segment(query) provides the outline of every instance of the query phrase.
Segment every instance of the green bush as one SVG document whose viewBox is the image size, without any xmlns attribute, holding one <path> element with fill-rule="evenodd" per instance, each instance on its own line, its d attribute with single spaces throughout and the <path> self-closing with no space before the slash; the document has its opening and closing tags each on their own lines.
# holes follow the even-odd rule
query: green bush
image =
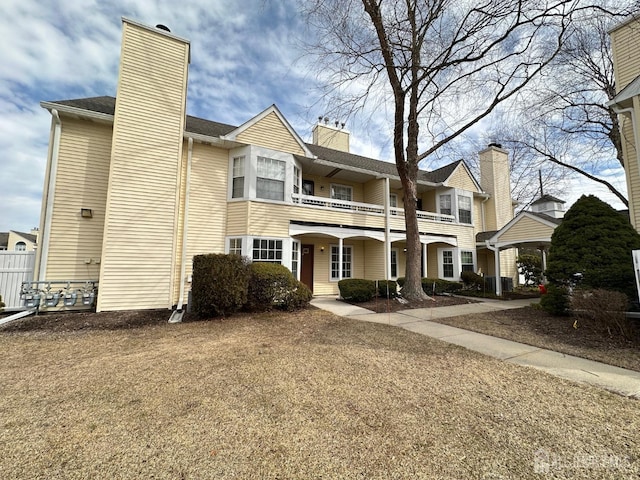
<svg viewBox="0 0 640 480">
<path fill-rule="evenodd" d="M 558 316 L 567 316 L 570 312 L 570 301 L 567 288 L 563 286 L 559 286 L 554 284 L 547 284 L 547 293 L 541 296 L 540 305 L 544 310 L 553 315 Z"/>
<path fill-rule="evenodd" d="M 447 293 L 454 293 L 458 292 L 463 289 L 463 284 L 461 282 L 457 282 L 440 279 L 422 278 L 422 287 L 425 293 L 429 295 L 433 295 Z"/>
<path fill-rule="evenodd" d="M 377 291 L 377 296 L 383 298 L 395 298 L 398 296 L 397 287 L 397 282 L 392 280 L 386 281 L 388 280 L 378 280 L 377 282 L 378 286 Z"/>
<path fill-rule="evenodd" d="M 375 282 L 373 280 L 357 279 L 342 279 L 338 283 L 340 294 L 343 299 L 355 302 L 365 302 L 370 300 L 375 296 L 376 292 Z"/>
<path fill-rule="evenodd" d="M 484 278 L 480 275 L 472 271 L 463 271 L 461 274 L 461 279 L 463 283 L 464 288 L 474 290 L 482 290 L 485 285 Z"/>
<path fill-rule="evenodd" d="M 255 262 L 250 265 L 251 276 L 249 282 L 247 302 L 247 309 L 254 311 L 264 311 L 269 310 L 275 306 L 282 304 L 287 294 L 296 288 L 295 280 L 291 272 L 284 266 L 277 263 L 259 262 Z"/>
<path fill-rule="evenodd" d="M 238 311 L 246 302 L 250 272 L 248 259 L 239 255 L 208 254 L 195 256 L 193 260 L 192 291 L 192 309 L 199 317 L 204 318 L 215 316 L 225 316 Z"/>
<path fill-rule="evenodd" d="M 575 273 L 583 274 L 580 283 L 581 288 L 614 290 L 624 293 L 631 299 L 636 299 L 635 278 L 631 250 L 640 249 L 640 237 L 630 224 L 629 220 L 597 197 L 591 195 L 581 197 L 566 213 L 561 224 L 554 230 L 547 265 L 546 274 L 550 282 L 559 285 L 566 285 L 572 282 Z"/>
<path fill-rule="evenodd" d="M 294 288 L 289 290 L 285 295 L 282 303 L 281 308 L 288 311 L 292 311 L 304 308 L 308 305 L 312 298 L 312 292 L 305 284 L 299 281 L 295 280 L 295 284 Z"/>
</svg>

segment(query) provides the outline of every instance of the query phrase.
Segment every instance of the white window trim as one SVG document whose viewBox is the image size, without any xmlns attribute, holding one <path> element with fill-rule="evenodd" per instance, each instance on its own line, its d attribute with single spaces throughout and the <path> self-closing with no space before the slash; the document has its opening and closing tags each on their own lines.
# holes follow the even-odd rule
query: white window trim
<svg viewBox="0 0 640 480">
<path fill-rule="evenodd" d="M 444 214 L 441 210 L 441 206 L 440 197 L 444 195 L 449 195 L 451 198 L 451 215 L 453 215 L 457 222 L 457 217 L 456 213 L 457 213 L 455 197 L 455 189 L 449 189 L 438 192 L 436 201 L 437 211 L 438 214 Z"/>
<path fill-rule="evenodd" d="M 341 279 L 332 277 L 332 251 L 333 247 L 340 249 L 338 244 L 331 244 L 329 247 L 329 253 L 328 257 L 329 267 L 329 278 L 330 282 L 337 282 Z M 349 248 L 351 253 L 351 277 L 344 277 L 344 270 L 342 271 L 343 275 L 342 279 L 349 278 L 356 278 L 354 275 L 354 249 L 353 245 L 347 245 L 343 244 L 343 255 L 345 248 Z M 342 259 L 339 260 L 342 262 Z"/>
<path fill-rule="evenodd" d="M 390 275 L 390 279 L 397 280 L 398 277 L 399 279 L 400 267 L 400 252 L 398 248 L 393 248 L 389 251 L 391 252 L 395 252 L 396 256 L 396 276 L 391 275 L 391 269 L 392 263 L 390 258 L 390 265 L 389 263 L 390 268 L 389 275 Z"/>
<path fill-rule="evenodd" d="M 437 252 L 438 262 L 438 278 L 453 281 L 459 280 L 459 268 L 460 256 L 457 248 L 438 248 Z M 450 251 L 452 252 L 453 266 L 453 277 L 445 277 L 444 274 L 443 260 L 444 258 L 443 252 Z M 458 272 L 458 274 L 455 273 Z"/>
<path fill-rule="evenodd" d="M 452 188 L 437 192 L 436 206 L 437 206 L 437 214 L 442 214 L 440 203 L 440 195 L 451 195 L 451 215 L 454 216 L 454 222 L 464 226 L 473 226 L 475 221 L 474 208 L 474 199 L 473 192 L 461 189 Z M 458 197 L 460 196 L 470 198 L 471 208 L 471 223 L 461 223 L 459 216 L 459 204 Z"/>
<path fill-rule="evenodd" d="M 267 148 L 254 145 L 234 149 L 229 151 L 227 200 L 230 202 L 243 201 L 256 201 L 268 203 L 284 204 L 282 203 L 292 204 L 293 202 L 291 195 L 293 191 L 293 167 L 294 165 L 300 169 L 300 179 L 302 179 L 303 172 L 300 164 L 296 162 L 292 154 L 273 150 Z M 284 201 L 259 198 L 256 195 L 257 171 L 257 157 L 263 157 L 284 162 L 285 166 L 284 197 Z M 244 196 L 241 198 L 232 198 L 233 190 L 233 159 L 241 156 L 245 156 L 244 167 Z"/>
<path fill-rule="evenodd" d="M 464 190 L 456 190 L 456 214 L 455 214 L 457 221 L 463 225 L 474 225 L 474 198 L 472 193 Z M 458 201 L 459 201 L 458 197 L 465 197 L 470 199 L 470 211 L 471 223 L 466 223 L 460 222 L 459 213 L 459 206 Z"/>
<path fill-rule="evenodd" d="M 331 183 L 330 185 L 330 189 L 329 196 L 331 199 L 336 199 L 333 197 L 334 187 L 348 188 L 350 192 L 350 200 L 347 200 L 337 199 L 335 200 L 342 201 L 347 201 L 352 202 L 354 201 L 353 190 L 353 186 L 348 185 L 344 184 L 335 183 Z"/>
<path fill-rule="evenodd" d="M 472 249 L 459 248 L 460 254 L 459 252 L 460 260 L 460 272 L 462 272 L 462 265 L 463 267 L 462 256 L 463 252 L 469 252 L 472 254 L 472 258 L 473 272 L 477 272 L 477 261 L 476 256 L 477 258 L 476 251 Z"/>
</svg>

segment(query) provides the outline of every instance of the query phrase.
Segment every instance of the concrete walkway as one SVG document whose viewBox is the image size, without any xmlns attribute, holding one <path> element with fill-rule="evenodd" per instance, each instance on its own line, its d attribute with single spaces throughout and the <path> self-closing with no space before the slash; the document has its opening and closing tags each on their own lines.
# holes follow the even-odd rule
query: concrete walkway
<svg viewBox="0 0 640 480">
<path fill-rule="evenodd" d="M 404 310 L 393 313 L 378 313 L 337 300 L 337 296 L 314 297 L 310 303 L 318 308 L 329 311 L 337 315 L 359 320 L 386 324 L 399 327 L 457 345 L 515 364 L 537 368 L 559 377 L 574 381 L 591 384 L 622 395 L 640 399 L 640 373 L 569 355 L 478 333 L 430 321 L 434 319 L 524 307 L 530 304 L 532 300 L 492 301 L 443 307 Z"/>
</svg>

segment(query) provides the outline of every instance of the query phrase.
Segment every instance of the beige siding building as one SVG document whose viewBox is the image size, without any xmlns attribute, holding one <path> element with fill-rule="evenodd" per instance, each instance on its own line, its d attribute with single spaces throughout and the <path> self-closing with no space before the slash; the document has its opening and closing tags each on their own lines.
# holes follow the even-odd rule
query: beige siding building
<svg viewBox="0 0 640 480">
<path fill-rule="evenodd" d="M 607 104 L 617 113 L 619 117 L 622 140 L 624 164 L 629 204 L 630 220 L 635 229 L 640 233 L 640 159 L 638 155 L 638 148 L 640 144 L 640 56 L 638 52 L 640 45 L 640 17 L 634 16 L 616 26 L 610 31 L 614 69 L 616 90 L 617 96 Z"/>
<path fill-rule="evenodd" d="M 97 97 L 41 103 L 52 115 L 36 274 L 38 280 L 86 280 L 97 286 L 97 311 L 180 307 L 188 301 L 193 255 L 208 253 L 233 253 L 247 256 L 253 261 L 281 262 L 318 295 L 338 293 L 337 282 L 344 278 L 394 279 L 404 275 L 406 242 L 402 187 L 394 164 L 349 153 L 350 132 L 321 118 L 311 133 L 312 143 L 305 142 L 274 104 L 238 127 L 185 115 L 190 42 L 169 32 L 124 19 L 117 97 Z M 513 220 L 507 151 L 493 144 L 480 154 L 482 169 L 479 183 L 462 160 L 433 171 L 420 171 L 418 186 L 418 213 L 424 277 L 458 280 L 462 271 L 470 270 L 516 279 L 514 248 L 485 240 Z"/>
</svg>

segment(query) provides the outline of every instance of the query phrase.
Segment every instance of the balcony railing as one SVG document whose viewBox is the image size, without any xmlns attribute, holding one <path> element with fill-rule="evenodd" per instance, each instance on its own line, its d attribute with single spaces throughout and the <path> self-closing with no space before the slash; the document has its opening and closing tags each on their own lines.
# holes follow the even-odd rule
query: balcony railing
<svg viewBox="0 0 640 480">
<path fill-rule="evenodd" d="M 339 211 L 344 211 L 346 210 L 357 213 L 384 215 L 385 213 L 384 207 L 380 205 L 339 200 L 323 197 L 311 196 L 299 194 L 292 194 L 292 201 L 296 204 Z M 455 216 L 440 214 L 432 212 L 418 211 L 417 216 L 419 220 L 423 220 L 435 222 L 455 223 Z M 389 212 L 393 216 L 404 216 L 404 209 L 392 207 Z"/>
</svg>

